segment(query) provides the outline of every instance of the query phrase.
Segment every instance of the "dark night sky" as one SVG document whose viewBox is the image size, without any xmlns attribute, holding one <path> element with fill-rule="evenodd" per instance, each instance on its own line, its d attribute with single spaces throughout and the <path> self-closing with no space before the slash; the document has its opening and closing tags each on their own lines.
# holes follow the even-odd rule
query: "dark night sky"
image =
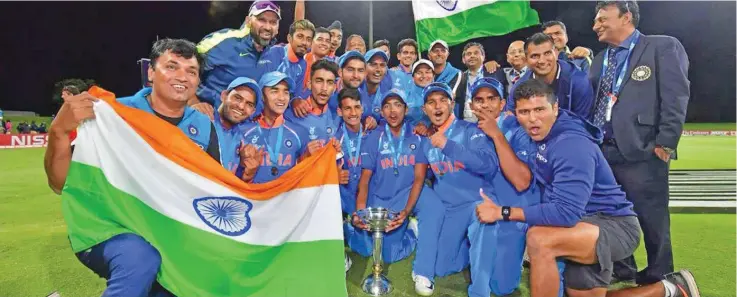
<svg viewBox="0 0 737 297">
<path fill-rule="evenodd" d="M 139 70 L 136 61 L 146 56 L 155 37 L 185 38 L 197 42 L 206 34 L 224 27 L 239 27 L 245 16 L 250 2 L 227 2 L 229 7 L 213 18 L 208 13 L 210 2 L 1 2 L 0 7 L 2 53 L 0 63 L 0 80 L 2 84 L 1 108 L 5 110 L 30 110 L 49 116 L 56 107 L 51 101 L 53 85 L 57 81 L 69 77 L 93 78 L 103 87 L 123 96 L 134 93 L 140 86 Z M 645 34 L 664 34 L 676 37 L 683 43 L 690 60 L 691 99 L 688 115 L 688 121 L 735 121 L 735 2 L 672 2 L 651 1 L 640 2 L 641 14 L 640 30 Z M 591 29 L 595 2 L 533 2 L 532 6 L 539 12 L 541 21 L 560 19 L 568 25 L 569 45 L 584 45 L 598 52 L 604 48 Z M 343 22 L 345 36 L 358 32 L 368 40 L 368 2 L 317 2 L 307 1 L 307 18 L 320 26 L 327 26 L 336 18 Z M 387 38 L 393 45 L 403 38 L 414 37 L 411 2 L 374 2 L 374 39 Z M 506 64 L 504 55 L 507 46 L 512 40 L 525 38 L 540 29 L 536 27 L 523 29 L 508 35 L 477 40 L 485 46 L 488 57 Z M 278 40 L 285 43 L 287 29 L 293 18 L 293 2 L 281 2 L 283 19 Z M 450 62 L 460 67 L 461 46 L 451 47 Z"/>
</svg>

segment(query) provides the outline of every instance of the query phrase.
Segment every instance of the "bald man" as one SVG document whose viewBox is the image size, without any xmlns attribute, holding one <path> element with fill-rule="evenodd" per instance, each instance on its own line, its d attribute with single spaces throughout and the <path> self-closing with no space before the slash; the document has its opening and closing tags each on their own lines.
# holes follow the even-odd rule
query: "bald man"
<svg viewBox="0 0 737 297">
<path fill-rule="evenodd" d="M 512 87 L 517 80 L 524 74 L 527 69 L 526 59 L 524 52 L 524 41 L 518 40 L 510 44 L 506 55 L 508 64 L 512 67 L 499 68 L 493 71 L 489 70 L 489 63 L 494 62 L 491 61 L 484 64 L 485 70 L 492 73 L 490 76 L 501 82 L 504 87 L 504 98 L 507 98 Z"/>
</svg>

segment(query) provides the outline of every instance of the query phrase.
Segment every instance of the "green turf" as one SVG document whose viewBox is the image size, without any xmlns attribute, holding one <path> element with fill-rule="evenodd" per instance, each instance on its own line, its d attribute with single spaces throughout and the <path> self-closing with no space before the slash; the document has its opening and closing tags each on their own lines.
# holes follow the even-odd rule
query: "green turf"
<svg viewBox="0 0 737 297">
<path fill-rule="evenodd" d="M 54 291 L 59 291 L 62 296 L 99 296 L 104 287 L 104 281 L 83 266 L 72 254 L 66 236 L 66 229 L 61 214 L 59 198 L 48 189 L 43 171 L 43 149 L 18 149 L 14 150 L 0 150 L 0 182 L 0 244 L 0 265 L 3 269 L 3 275 L 0 279 L 0 296 L 7 297 L 45 296 Z M 735 215 L 723 214 L 696 215 L 692 214 L 673 214 L 672 219 L 672 231 L 676 268 L 691 268 L 700 284 L 702 297 L 726 297 L 735 296 Z M 389 296 L 416 296 L 410 279 L 411 259 L 388 266 L 388 274 L 395 286 L 395 291 Z M 437 279 L 435 296 L 451 297 L 466 296 L 467 280 L 463 273 Z M 367 296 L 360 292 L 360 282 L 369 272 L 368 260 L 351 253 L 354 265 L 348 275 L 348 288 L 351 296 Z M 526 272 L 520 290 L 515 296 L 528 296 Z M 645 263 L 643 246 L 637 252 L 638 263 Z"/>
<path fill-rule="evenodd" d="M 672 161 L 671 168 L 676 170 L 685 169 L 736 169 L 735 165 L 737 152 L 737 137 L 721 136 L 685 136 L 681 138 L 678 148 L 678 160 Z"/>
<path fill-rule="evenodd" d="M 736 123 L 685 123 L 684 128 L 684 130 L 737 130 L 735 124 Z"/>
</svg>

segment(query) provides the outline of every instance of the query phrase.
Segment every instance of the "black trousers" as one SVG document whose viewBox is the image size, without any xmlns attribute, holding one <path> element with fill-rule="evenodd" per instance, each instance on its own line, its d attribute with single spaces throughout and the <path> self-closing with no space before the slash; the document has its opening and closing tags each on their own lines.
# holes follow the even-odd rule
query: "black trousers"
<svg viewBox="0 0 737 297">
<path fill-rule="evenodd" d="M 637 266 L 633 256 L 614 263 L 614 274 L 621 279 L 635 279 L 638 284 L 648 284 L 657 282 L 664 279 L 664 275 L 673 271 L 673 258 L 670 234 L 669 197 L 669 163 L 664 162 L 653 153 L 652 158 L 634 162 L 625 160 L 613 142 L 606 142 L 602 147 L 603 153 L 613 171 L 615 178 L 626 194 L 629 201 L 633 203 L 642 230 L 647 256 L 647 268 L 637 274 Z"/>
</svg>

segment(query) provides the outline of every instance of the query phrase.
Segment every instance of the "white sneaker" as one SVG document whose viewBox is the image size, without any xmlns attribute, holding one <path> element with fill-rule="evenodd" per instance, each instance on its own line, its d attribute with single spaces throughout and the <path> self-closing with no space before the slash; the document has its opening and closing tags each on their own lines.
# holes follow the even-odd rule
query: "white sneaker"
<svg viewBox="0 0 737 297">
<path fill-rule="evenodd" d="M 352 266 L 352 262 L 350 258 L 348 256 L 346 252 L 345 255 L 345 271 L 346 275 L 347 273 L 351 267 Z"/>
<path fill-rule="evenodd" d="M 420 275 L 416 275 L 413 271 L 412 273 L 412 277 L 415 283 L 415 290 L 418 295 L 423 296 L 430 296 L 433 294 L 434 290 L 434 283 L 431 281 L 426 277 Z"/>
<path fill-rule="evenodd" d="M 416 218 L 410 218 L 408 225 L 408 229 L 414 232 L 415 236 L 419 239 L 418 222 Z"/>
</svg>

